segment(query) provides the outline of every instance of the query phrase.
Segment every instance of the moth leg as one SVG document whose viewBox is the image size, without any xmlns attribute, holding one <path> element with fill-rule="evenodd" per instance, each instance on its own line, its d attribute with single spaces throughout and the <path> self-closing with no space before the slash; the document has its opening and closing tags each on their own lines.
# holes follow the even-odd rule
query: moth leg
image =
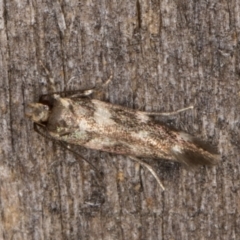
<svg viewBox="0 0 240 240">
<path fill-rule="evenodd" d="M 71 149 L 66 143 L 62 141 L 58 141 L 57 143 L 62 147 L 67 150 L 71 152 L 79 157 L 83 160 L 86 161 L 98 174 L 98 169 L 89 161 L 80 154 L 77 152 Z"/>
<path fill-rule="evenodd" d="M 85 90 L 81 90 L 69 91 L 69 93 L 73 92 L 72 93 L 76 92 L 76 94 L 73 94 L 69 97 L 72 98 L 87 97 L 93 94 L 97 94 L 103 91 L 108 84 L 110 83 L 112 79 L 112 75 L 110 75 L 110 76 L 106 82 L 105 82 L 99 86 L 95 88 Z"/>
<path fill-rule="evenodd" d="M 52 92 L 52 96 L 56 91 L 55 84 L 54 80 L 46 66 L 45 66 L 41 60 L 39 61 L 45 72 L 47 76 L 49 83 L 49 92 Z"/>
<path fill-rule="evenodd" d="M 48 132 L 47 134 L 46 126 L 42 124 L 34 122 L 33 125 L 34 131 L 35 131 L 39 134 L 45 138 L 52 140 L 53 140 L 51 136 L 49 136 Z M 38 129 L 41 128 L 42 128 L 44 132 L 44 133 Z"/>
<path fill-rule="evenodd" d="M 129 156 L 131 159 L 137 162 L 141 165 L 147 168 L 157 181 L 160 186 L 163 190 L 164 191 L 165 189 L 157 175 L 157 174 L 154 170 L 150 165 L 135 157 L 131 156 Z"/>
<path fill-rule="evenodd" d="M 140 113 L 148 116 L 169 116 L 173 115 L 189 110 L 194 108 L 194 106 L 188 106 L 190 107 L 183 108 L 173 112 L 167 112 L 163 113 L 155 112 L 145 112 L 141 111 Z"/>
</svg>

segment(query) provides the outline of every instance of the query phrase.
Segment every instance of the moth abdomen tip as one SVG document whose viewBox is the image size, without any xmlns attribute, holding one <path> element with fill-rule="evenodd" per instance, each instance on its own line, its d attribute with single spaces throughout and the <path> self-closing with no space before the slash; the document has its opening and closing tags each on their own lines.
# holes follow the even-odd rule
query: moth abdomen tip
<svg viewBox="0 0 240 240">
<path fill-rule="evenodd" d="M 186 144 L 186 146 L 175 145 L 171 148 L 171 152 L 177 161 L 186 164 L 187 166 L 206 165 L 214 165 L 218 163 L 220 158 L 218 154 L 214 153 L 214 154 L 202 148 L 199 148 L 198 146 Z"/>
</svg>

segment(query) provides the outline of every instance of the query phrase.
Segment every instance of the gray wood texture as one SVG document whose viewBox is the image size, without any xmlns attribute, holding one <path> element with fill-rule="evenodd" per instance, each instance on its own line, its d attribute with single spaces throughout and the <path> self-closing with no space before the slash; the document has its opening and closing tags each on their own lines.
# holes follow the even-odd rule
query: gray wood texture
<svg viewBox="0 0 240 240">
<path fill-rule="evenodd" d="M 240 102 L 240 60 L 240 1 L 236 0 L 223 1 L 163 0 L 128 0 L 118 1 L 90 0 L 84 1 L 68 0 L 25 0 L 15 1 L 1 0 L 0 5 L 0 47 L 1 51 L 0 66 L 0 206 L 0 239 L 105 239 L 179 240 L 196 239 L 239 239 L 240 231 L 240 178 L 239 174 L 240 154 L 239 108 Z M 106 91 L 105 100 L 117 104 L 140 110 L 167 112 L 194 105 L 195 109 L 179 115 L 170 120 L 173 125 L 186 129 L 189 133 L 216 144 L 221 154 L 221 160 L 218 166 L 210 168 L 202 167 L 191 171 L 173 163 L 148 161 L 158 173 L 166 189 L 162 191 L 148 171 L 126 157 L 80 149 L 81 154 L 95 165 L 102 177 L 100 178 L 90 166 L 71 153 L 38 135 L 33 130 L 32 123 L 25 118 L 27 104 L 37 100 L 40 95 L 47 92 L 46 76 L 39 62 L 41 60 L 50 69 L 55 80 L 57 89 L 72 88 L 76 89 L 93 87 L 113 74 L 113 80 Z"/>
</svg>

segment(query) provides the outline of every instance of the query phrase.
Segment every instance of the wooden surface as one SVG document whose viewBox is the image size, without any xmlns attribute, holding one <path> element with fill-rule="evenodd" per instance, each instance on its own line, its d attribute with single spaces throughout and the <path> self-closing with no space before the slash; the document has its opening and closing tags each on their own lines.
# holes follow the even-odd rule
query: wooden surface
<svg viewBox="0 0 240 240">
<path fill-rule="evenodd" d="M 240 114 L 240 80 L 240 46 L 240 4 L 239 0 L 221 1 L 205 1 L 175 0 L 149 1 L 137 0 L 110 1 L 96 0 L 82 1 L 34 0 L 8 1 L 0 1 L 0 47 L 1 51 L 0 66 L 0 147 L 0 239 L 127 239 L 157 239 L 238 239 L 240 234 L 240 178 L 239 174 L 240 152 Z M 140 110 L 167 112 L 194 105 L 196 109 L 179 115 L 168 121 L 200 138 L 217 144 L 222 157 L 218 166 L 211 168 L 204 167 L 190 171 L 174 163 L 148 161 L 158 173 L 166 189 L 164 193 L 148 171 L 126 157 L 80 149 L 81 154 L 93 163 L 99 171 L 101 177 L 85 162 L 34 132 L 32 125 L 25 117 L 27 104 L 37 100 L 40 95 L 47 92 L 46 76 L 39 62 L 40 60 L 51 70 L 56 82 L 57 89 L 72 88 L 76 89 L 93 87 L 113 74 L 113 80 L 106 91 L 105 100 L 117 104 Z"/>
</svg>

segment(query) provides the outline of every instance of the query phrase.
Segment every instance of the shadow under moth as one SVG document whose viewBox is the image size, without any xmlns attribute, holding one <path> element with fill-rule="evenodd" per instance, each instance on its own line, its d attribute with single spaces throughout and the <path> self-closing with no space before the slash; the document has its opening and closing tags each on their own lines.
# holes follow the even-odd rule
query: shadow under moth
<svg viewBox="0 0 240 240">
<path fill-rule="evenodd" d="M 133 160 L 138 162 L 149 170 L 156 179 L 160 186 L 165 190 L 156 173 L 151 166 L 144 162 L 143 159 L 148 158 L 159 160 L 162 159 L 183 163 L 191 167 L 197 165 L 213 165 L 218 163 L 219 158 L 215 148 L 204 142 L 184 132 L 171 129 L 167 125 L 154 121 L 154 116 L 166 116 L 176 114 L 194 107 L 190 107 L 170 113 L 145 112 L 131 109 L 94 99 L 94 95 L 103 89 L 112 80 L 110 79 L 99 88 L 87 90 L 77 91 L 69 97 L 61 97 L 60 92 L 55 92 L 41 96 L 39 102 L 29 104 L 29 110 L 26 114 L 34 123 L 35 130 L 42 135 L 66 144 L 65 146 L 69 144 L 79 145 L 88 148 L 128 156 Z M 52 85 L 54 84 L 53 79 L 49 78 Z"/>
</svg>

